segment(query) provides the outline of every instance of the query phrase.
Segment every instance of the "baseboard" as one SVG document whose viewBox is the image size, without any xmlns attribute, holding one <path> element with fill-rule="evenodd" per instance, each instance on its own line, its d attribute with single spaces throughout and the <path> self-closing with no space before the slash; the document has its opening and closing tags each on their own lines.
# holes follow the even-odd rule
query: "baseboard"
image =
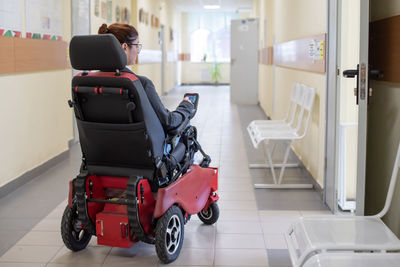
<svg viewBox="0 0 400 267">
<path fill-rule="evenodd" d="M 213 83 L 205 82 L 201 82 L 199 83 L 181 83 L 182 86 L 205 86 L 203 85 L 212 86 L 223 86 L 230 85 L 230 83 Z"/>
<path fill-rule="evenodd" d="M 74 145 L 78 143 L 78 140 L 72 139 L 68 141 L 68 147 L 69 149 Z"/>
<path fill-rule="evenodd" d="M 68 158 L 69 154 L 69 150 L 70 146 L 69 146 L 68 150 L 65 151 L 50 159 L 44 163 L 38 166 L 31 170 L 30 170 L 6 184 L 1 187 L 0 188 L 0 198 L 2 198 L 33 179 L 42 174 L 57 164 Z M 67 143 L 70 144 L 70 142 Z"/>
</svg>

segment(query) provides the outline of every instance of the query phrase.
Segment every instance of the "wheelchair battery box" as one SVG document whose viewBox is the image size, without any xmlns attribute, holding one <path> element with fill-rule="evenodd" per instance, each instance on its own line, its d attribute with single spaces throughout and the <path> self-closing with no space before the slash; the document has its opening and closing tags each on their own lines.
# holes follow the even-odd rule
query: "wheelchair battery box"
<svg viewBox="0 0 400 267">
<path fill-rule="evenodd" d="M 103 211 L 96 214 L 96 229 L 97 241 L 99 245 L 111 246 L 116 247 L 126 248 L 130 248 L 132 244 L 131 244 L 129 232 L 129 225 L 127 211 L 127 207 L 124 205 L 110 204 L 106 203 L 104 207 Z"/>
</svg>

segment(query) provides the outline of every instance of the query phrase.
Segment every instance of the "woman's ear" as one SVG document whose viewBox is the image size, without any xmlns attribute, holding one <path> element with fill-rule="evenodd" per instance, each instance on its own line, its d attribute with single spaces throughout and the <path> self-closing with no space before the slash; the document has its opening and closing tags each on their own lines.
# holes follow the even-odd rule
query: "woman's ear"
<svg viewBox="0 0 400 267">
<path fill-rule="evenodd" d="M 127 50 L 128 46 L 126 43 L 125 43 L 121 44 L 121 45 L 125 52 Z"/>
</svg>

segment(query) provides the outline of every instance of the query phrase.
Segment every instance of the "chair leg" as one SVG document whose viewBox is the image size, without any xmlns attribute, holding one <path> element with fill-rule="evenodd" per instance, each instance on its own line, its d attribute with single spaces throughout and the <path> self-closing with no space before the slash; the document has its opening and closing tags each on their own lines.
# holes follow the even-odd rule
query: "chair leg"
<svg viewBox="0 0 400 267">
<path fill-rule="evenodd" d="M 284 158 L 280 172 L 278 183 L 279 184 L 281 184 L 283 176 L 285 169 L 286 166 L 285 165 L 287 162 L 291 146 L 291 142 L 292 144 L 291 140 L 290 142 L 287 142 L 287 147 L 285 153 Z"/>
<path fill-rule="evenodd" d="M 249 164 L 249 168 L 251 169 L 266 168 L 271 168 L 271 166 L 268 162 L 264 163 L 253 163 Z M 277 168 L 285 166 L 287 168 L 292 168 L 299 167 L 299 164 L 297 163 L 286 163 L 284 164 L 280 163 L 276 163 L 272 165 Z M 271 151 L 271 155 L 273 155 L 276 145 L 273 141 L 273 143 Z M 267 156 L 264 149 L 264 154 L 267 159 Z"/>
<path fill-rule="evenodd" d="M 273 164 L 272 159 L 272 151 L 274 151 L 274 145 L 271 151 L 269 148 L 268 143 L 264 143 L 265 149 L 265 155 L 267 159 L 267 163 L 271 170 L 272 175 L 274 183 L 272 184 L 254 184 L 255 189 L 309 189 L 313 187 L 313 185 L 311 184 L 282 184 L 283 176 L 286 167 L 288 167 L 288 166 L 287 162 L 291 146 L 292 141 L 288 141 L 290 142 L 284 142 L 288 144 L 284 154 L 284 158 L 282 164 Z M 275 167 L 279 167 L 278 166 L 281 168 L 280 171 L 279 180 L 276 179 Z"/>
<path fill-rule="evenodd" d="M 268 162 L 271 169 L 272 177 L 273 175 L 274 184 L 277 184 L 276 176 L 273 162 L 272 161 L 272 153 L 269 149 L 268 144 L 267 142 L 265 145 L 264 143 L 265 149 L 265 153 L 267 157 Z M 274 147 L 276 145 L 273 145 L 273 149 Z"/>
</svg>

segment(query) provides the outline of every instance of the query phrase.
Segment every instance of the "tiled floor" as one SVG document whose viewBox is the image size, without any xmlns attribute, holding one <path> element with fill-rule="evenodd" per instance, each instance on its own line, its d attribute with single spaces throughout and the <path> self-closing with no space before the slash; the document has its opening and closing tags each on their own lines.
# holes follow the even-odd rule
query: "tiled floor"
<svg viewBox="0 0 400 267">
<path fill-rule="evenodd" d="M 264 117 L 261 111 L 257 106 L 239 107 L 230 103 L 229 96 L 229 87 L 182 87 L 174 90 L 162 99 L 167 106 L 174 107 L 185 92 L 200 92 L 200 109 L 192 122 L 198 129 L 200 142 L 205 150 L 212 158 L 212 166 L 219 166 L 220 219 L 214 226 L 207 226 L 201 223 L 195 215 L 185 227 L 185 237 L 180 257 L 170 266 L 291 266 L 283 233 L 295 219 L 304 214 L 327 213 L 318 193 L 312 190 L 253 190 L 253 183 L 270 179 L 270 174 L 266 171 L 248 169 L 249 160 L 262 160 L 259 151 L 253 151 L 243 127 L 252 119 Z M 79 164 L 79 147 L 75 146 L 71 151 L 69 159 L 59 164 L 44 174 L 0 200 L 0 232 L 1 236 L 0 247 L 0 266 L 46 266 L 51 267 L 60 266 L 113 266 L 162 266 L 156 255 L 154 246 L 141 243 L 137 244 L 129 249 L 125 249 L 97 246 L 95 236 L 86 250 L 75 253 L 69 251 L 63 244 L 60 234 L 60 221 L 66 202 L 68 180 L 76 174 Z M 308 172 L 302 169 L 288 171 L 288 177 L 295 179 L 310 179 Z"/>
</svg>

